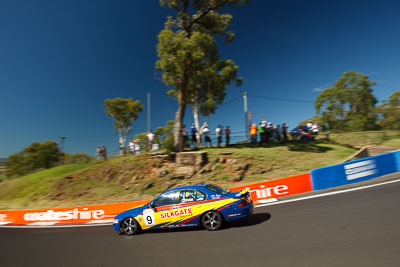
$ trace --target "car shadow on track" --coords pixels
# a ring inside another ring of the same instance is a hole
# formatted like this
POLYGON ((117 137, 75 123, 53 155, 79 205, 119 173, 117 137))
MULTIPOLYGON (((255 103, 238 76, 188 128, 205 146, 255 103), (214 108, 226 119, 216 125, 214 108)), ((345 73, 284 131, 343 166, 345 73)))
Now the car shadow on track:
POLYGON ((271 217, 272 217, 270 213, 255 213, 248 217, 242 220, 241 220, 227 224, 226 228, 228 229, 234 227, 234 228, 239 227, 245 227, 257 225, 262 223, 271 219, 271 217))
MULTIPOLYGON (((247 227, 257 225, 269 220, 272 217, 270 213, 257 213, 245 218, 238 221, 232 222, 228 224, 225 224, 221 230, 226 230, 232 228, 243 227, 247 227)), ((156 234, 180 232, 193 231, 206 231, 205 229, 199 226, 195 226, 197 227, 186 227, 174 228, 162 229, 146 230, 145 233, 148 234, 156 234)))

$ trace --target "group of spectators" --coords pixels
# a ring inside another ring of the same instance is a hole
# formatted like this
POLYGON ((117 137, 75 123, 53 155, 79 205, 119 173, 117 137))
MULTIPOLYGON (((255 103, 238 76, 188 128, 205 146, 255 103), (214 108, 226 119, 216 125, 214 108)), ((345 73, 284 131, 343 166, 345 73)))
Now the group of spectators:
POLYGON ((252 144, 256 144, 257 143, 261 145, 265 143, 265 144, 270 142, 279 141, 286 141, 288 140, 287 131, 288 127, 284 121, 281 125, 276 125, 271 122, 267 122, 265 118, 264 117, 257 127, 257 123, 253 123, 250 128, 250 140, 252 144))
MULTIPOLYGON (((211 134, 209 127, 205 122, 202 127, 198 131, 195 125, 195 123, 194 122, 190 128, 190 144, 189 141, 189 134, 185 124, 182 127, 182 133, 184 141, 184 146, 187 147, 196 147, 199 145, 198 142, 198 136, 200 137, 199 133, 203 134, 204 140, 204 145, 212 146, 212 141, 210 136, 211 134)), ((217 146, 221 146, 222 142, 222 138, 224 134, 225 136, 225 145, 228 146, 230 145, 230 135, 231 133, 230 126, 226 126, 225 128, 220 125, 219 124, 215 130, 215 132, 217 139, 217 146)))
MULTIPOLYGON (((276 125, 271 122, 267 122, 265 116, 259 124, 253 123, 250 128, 250 141, 253 145, 258 143, 260 145, 278 141, 279 142, 288 140, 288 127, 284 121, 281 125, 276 125)), ((184 147, 196 147, 199 145, 198 139, 202 135, 204 139, 204 146, 212 146, 211 132, 207 123, 204 123, 202 127, 198 130, 195 125, 195 123, 193 123, 188 132, 186 125, 182 125, 182 132, 184 144, 184 147)), ((309 121, 304 129, 298 128, 299 140, 313 140, 318 133, 319 129, 318 125, 309 121)), ((215 130, 215 134, 217 139, 217 146, 220 147, 222 143, 223 136, 225 136, 225 145, 230 146, 231 130, 229 125, 225 127, 218 125, 215 130)), ((140 154, 141 147, 140 146, 140 139, 130 139, 128 145, 129 152, 133 154, 140 154)), ((151 129, 146 136, 147 140, 147 144, 146 151, 151 151, 155 136, 151 129)), ((105 146, 101 145, 97 149, 96 155, 101 157, 105 160, 107 160, 107 152, 105 146)))

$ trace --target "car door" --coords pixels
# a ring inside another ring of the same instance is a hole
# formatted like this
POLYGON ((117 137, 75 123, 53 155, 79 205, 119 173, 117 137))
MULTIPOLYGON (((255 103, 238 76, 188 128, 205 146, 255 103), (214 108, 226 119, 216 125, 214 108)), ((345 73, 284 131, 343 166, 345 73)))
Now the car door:
POLYGON ((142 229, 153 228, 157 228, 161 227, 169 222, 171 218, 170 212, 174 210, 179 202, 179 190, 170 191, 165 193, 161 195, 157 198, 151 203, 151 208, 145 209, 143 212, 143 218, 142 229))
POLYGON ((196 200, 196 190, 190 189, 182 189, 166 193, 169 195, 162 196, 156 200, 155 200, 153 205, 155 212, 155 218, 159 223, 161 228, 171 228, 178 227, 182 226, 184 222, 191 218, 194 214, 193 210, 192 205, 196 200))
POLYGON ((177 205, 177 209, 176 213, 179 213, 179 221, 177 221, 177 225, 182 226, 194 226, 200 224, 200 217, 206 207, 206 204, 204 204, 206 198, 206 194, 198 190, 194 189, 181 189, 180 191, 179 202, 181 202, 177 205))

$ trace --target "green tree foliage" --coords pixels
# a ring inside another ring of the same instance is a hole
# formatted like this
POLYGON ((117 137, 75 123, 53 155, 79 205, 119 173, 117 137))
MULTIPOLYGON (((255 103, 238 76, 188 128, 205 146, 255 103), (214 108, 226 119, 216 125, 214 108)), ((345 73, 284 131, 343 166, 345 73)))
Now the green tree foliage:
POLYGON ((106 109, 105 111, 106 115, 114 117, 114 126, 119 135, 120 154, 124 153, 125 149, 126 142, 128 134, 131 132, 132 128, 133 121, 137 119, 138 113, 142 111, 143 107, 139 100, 134 101, 133 98, 122 99, 124 98, 116 98, 114 99, 106 99, 104 105, 106 109))
MULTIPOLYGON (((174 121, 167 121, 165 126, 156 127, 158 128, 153 132, 155 136, 154 141, 159 144, 161 148, 166 148, 167 152, 168 153, 173 151, 173 135, 174 121)), ((139 139, 140 143, 140 145, 142 148, 146 147, 147 143, 147 136, 145 136, 149 133, 141 133, 136 135, 134 139, 139 139)))
POLYGON ((214 112, 217 104, 222 102, 225 96, 224 91, 231 81, 235 79, 238 68, 232 60, 219 60, 218 49, 213 35, 219 35, 225 38, 225 42, 230 42, 234 36, 233 32, 226 30, 232 21, 232 15, 219 13, 224 6, 234 7, 245 3, 249 0, 160 0, 160 4, 175 9, 177 13, 176 18, 168 17, 165 27, 158 36, 157 52, 159 59, 156 63, 156 68, 162 71, 162 79, 165 84, 174 88, 168 92, 175 96, 178 102, 178 109, 176 113, 174 128, 174 142, 175 150, 183 151, 182 123, 187 105, 195 103, 204 114, 210 114, 214 112))
POLYGON ((30 145, 20 152, 10 156, 6 164, 7 168, 7 172, 6 173, 8 177, 19 176, 24 175, 36 170, 43 168, 47 169, 53 167, 58 161, 60 156, 60 152, 57 147, 57 143, 53 141, 46 141, 42 143, 36 141, 30 145))
POLYGON ((371 87, 375 85, 375 82, 369 80, 367 75, 352 71, 347 71, 334 83, 333 87, 325 89, 317 98, 315 102, 315 105, 317 112, 321 117, 323 123, 333 130, 349 130, 354 131, 371 130, 376 128, 376 114, 374 111, 374 107, 377 102, 376 98, 373 96, 371 87))
POLYGON ((400 130, 400 90, 393 92, 388 101, 383 101, 383 103, 382 104, 377 106, 376 108, 376 112, 378 113, 379 118, 378 123, 381 127, 385 129, 400 130))
POLYGON ((134 139, 138 139, 139 141, 139 146, 142 148, 146 148, 147 144, 147 135, 148 133, 146 132, 144 133, 136 134, 134 139))
POLYGON ((323 122, 319 116, 316 115, 310 118, 299 122, 298 125, 305 125, 309 122, 313 122, 311 123, 316 124, 320 126, 323 125, 323 122))
POLYGON ((166 125, 163 128, 162 126, 157 128, 154 134, 155 134, 156 140, 160 145, 162 147, 166 149, 168 153, 172 152, 174 148, 173 145, 173 130, 175 122, 173 121, 167 121, 166 125))

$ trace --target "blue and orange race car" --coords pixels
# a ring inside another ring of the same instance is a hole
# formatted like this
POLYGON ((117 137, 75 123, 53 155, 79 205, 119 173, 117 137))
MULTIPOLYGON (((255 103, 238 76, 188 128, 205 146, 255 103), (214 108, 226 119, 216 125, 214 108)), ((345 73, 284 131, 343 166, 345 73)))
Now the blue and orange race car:
POLYGON ((196 185, 184 186, 168 190, 158 196, 147 204, 123 212, 117 215, 113 221, 113 227, 115 231, 120 231, 128 235, 132 235, 137 233, 141 230, 150 229, 156 229, 173 228, 193 226, 202 226, 206 229, 211 231, 220 229, 225 222, 230 222, 247 217, 253 213, 254 207, 248 190, 243 190, 239 192, 232 192, 211 184, 198 184, 196 185))

